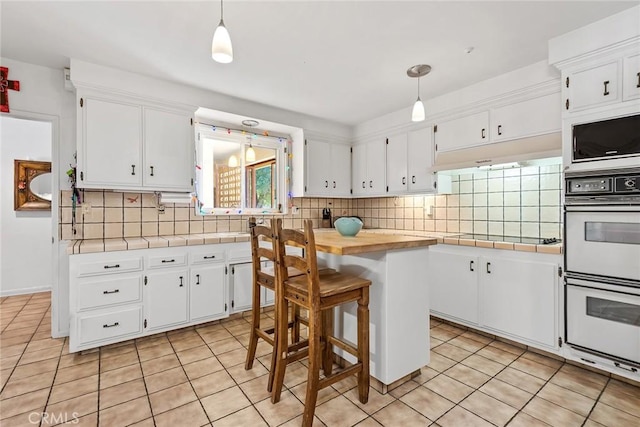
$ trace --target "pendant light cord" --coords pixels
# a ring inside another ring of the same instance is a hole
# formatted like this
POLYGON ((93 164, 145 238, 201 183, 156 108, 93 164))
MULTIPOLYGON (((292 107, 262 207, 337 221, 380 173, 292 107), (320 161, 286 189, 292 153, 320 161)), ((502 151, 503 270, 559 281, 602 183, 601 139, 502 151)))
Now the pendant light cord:
POLYGON ((223 22, 223 0, 221 0, 221 22, 223 22))

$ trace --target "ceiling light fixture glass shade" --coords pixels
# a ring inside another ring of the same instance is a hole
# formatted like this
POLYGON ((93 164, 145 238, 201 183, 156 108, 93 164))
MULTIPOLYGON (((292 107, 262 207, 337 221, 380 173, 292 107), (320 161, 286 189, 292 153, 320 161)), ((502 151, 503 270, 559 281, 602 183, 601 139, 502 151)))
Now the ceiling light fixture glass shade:
POLYGON ((238 167, 238 159, 235 155, 231 155, 229 159, 228 160, 228 166, 231 167, 238 167))
POLYGON ((418 96, 416 101, 413 106, 412 113, 412 121, 415 122, 425 121, 425 109, 420 97, 420 77, 421 77, 427 74, 431 71, 431 66, 423 64, 419 64, 411 67, 407 71, 407 75, 413 78, 417 78, 418 82, 418 96))
POLYGON ((229 63, 233 61, 233 49, 229 33, 224 24, 223 17, 223 1, 221 0, 221 18, 219 24, 214 33, 212 43, 212 57, 216 62, 223 63, 229 63))
POLYGON ((248 162, 254 162, 256 159, 256 155, 255 151, 252 146, 253 145, 250 145, 245 154, 245 160, 248 162))

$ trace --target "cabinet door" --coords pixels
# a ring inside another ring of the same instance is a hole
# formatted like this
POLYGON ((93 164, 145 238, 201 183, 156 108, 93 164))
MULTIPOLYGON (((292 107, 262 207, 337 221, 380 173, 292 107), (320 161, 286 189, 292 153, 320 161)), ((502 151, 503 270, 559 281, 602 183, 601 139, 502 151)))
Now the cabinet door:
POLYGON ((329 191, 329 176, 331 156, 330 144, 322 141, 306 140, 306 175, 307 181, 305 194, 310 195, 326 195, 329 191))
POLYGON ((409 132, 407 146, 407 169, 408 191, 434 191, 434 174, 429 171, 433 164, 433 134, 431 126, 426 128, 409 132))
POLYGON ((366 185, 368 193, 373 194, 382 194, 386 192, 386 186, 385 182, 386 174, 386 161, 385 157, 386 151, 386 145, 384 140, 367 143, 367 152, 366 156, 367 160, 367 176, 366 185))
POLYGON ((349 196, 351 192, 351 150, 350 146, 341 144, 331 144, 330 151, 331 173, 330 194, 334 196, 349 196))
POLYGON ((555 347, 555 341, 557 337, 556 322, 557 307, 556 302, 557 264, 481 257, 480 288, 480 322, 483 326, 507 333, 549 347, 555 347))
POLYGON ((489 115, 488 110, 475 114, 444 122, 438 124, 434 133, 436 152, 450 151, 462 148, 479 145, 489 141, 489 115))
POLYGON ((387 192, 392 193, 404 193, 407 189, 407 134, 405 133, 387 138, 386 145, 386 170, 387 192))
POLYGON ((640 54, 625 57, 623 63, 623 101, 640 98, 640 54))
POLYGON ((221 263, 217 265, 204 267, 192 268, 190 278, 190 317, 191 321, 207 318, 215 318, 224 317, 226 313, 225 274, 225 265, 221 263))
POLYGON ((171 111, 155 109, 144 107, 144 159, 143 184, 150 189, 163 190, 167 189, 188 191, 192 190, 192 177, 194 169, 193 156, 195 148, 190 115, 171 111))
POLYGON ((573 73, 569 77, 568 97, 569 103, 568 111, 575 111, 587 108, 616 102, 620 100, 618 84, 618 61, 601 65, 573 73))
POLYGON ((147 328, 152 329, 185 323, 188 321, 188 303, 187 299, 188 295, 188 273, 185 268, 184 270, 174 270, 148 274, 144 298, 146 310, 147 328))
POLYGON ((363 195, 367 193, 368 184, 367 179, 367 148, 366 144, 361 144, 352 147, 352 183, 353 195, 363 195))
POLYGON ((558 92, 491 110, 491 141, 494 142, 515 139, 561 131, 561 94, 558 92))
POLYGON ((79 175, 78 187, 124 188, 133 187, 140 187, 142 183, 141 145, 142 137, 142 114, 140 106, 115 101, 84 97, 81 112, 81 125, 79 139, 78 167, 79 175))
POLYGON ((252 263, 239 263, 230 266, 231 273, 230 277, 230 281, 232 292, 231 312, 238 312, 250 310, 252 306, 252 286, 253 274, 252 263))
POLYGON ((478 320, 478 257, 434 251, 429 251, 429 288, 430 292, 431 312, 436 315, 440 314, 454 319, 458 319, 477 324, 478 320))

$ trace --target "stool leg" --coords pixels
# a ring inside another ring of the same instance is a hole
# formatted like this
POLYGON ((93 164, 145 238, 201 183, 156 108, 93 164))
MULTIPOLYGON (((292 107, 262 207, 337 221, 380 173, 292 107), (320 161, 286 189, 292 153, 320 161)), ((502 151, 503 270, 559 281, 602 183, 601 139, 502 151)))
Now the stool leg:
POLYGON ((324 348, 322 356, 322 363, 324 375, 327 376, 331 375, 333 364, 333 346, 329 342, 328 337, 333 335, 334 325, 334 309, 329 309, 322 312, 322 341, 324 344, 324 348))
POLYGON ((281 297, 276 300, 276 315, 274 351, 272 355, 272 365, 275 363, 273 382, 271 393, 271 402, 275 403, 279 402, 285 373, 287 364, 288 348, 288 313, 289 311, 287 299, 281 297))
POLYGON ((292 343, 298 343, 300 340, 300 307, 296 305, 293 305, 292 312, 292 317, 293 321, 292 325, 291 336, 292 343))
POLYGON ((309 357, 308 376, 306 394, 304 405, 305 406, 302 423, 302 427, 312 427, 318 393, 320 364, 322 356, 321 351, 320 335, 322 331, 321 325, 323 316, 318 310, 310 310, 309 317, 309 357))
POLYGON ((362 370, 358 375, 358 387, 359 399, 361 403, 367 403, 370 383, 369 360, 370 357, 369 352, 369 291, 368 286, 362 289, 362 296, 358 300, 357 318, 358 330, 358 362, 362 364, 362 370))
POLYGON ((257 347, 258 336, 255 330, 260 328, 260 286, 254 282, 252 292, 253 290, 252 301, 252 315, 250 339, 245 364, 245 370, 252 369, 257 347))

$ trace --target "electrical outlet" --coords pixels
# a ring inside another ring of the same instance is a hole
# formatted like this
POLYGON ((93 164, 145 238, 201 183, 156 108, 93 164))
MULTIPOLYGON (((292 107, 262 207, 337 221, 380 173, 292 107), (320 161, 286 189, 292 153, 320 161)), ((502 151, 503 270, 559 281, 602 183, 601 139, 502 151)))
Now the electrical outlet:
POLYGON ((82 206, 82 214, 89 214, 91 213, 91 209, 92 207, 90 203, 83 203, 82 206))
POLYGON ((297 215, 299 212, 299 208, 296 206, 292 206, 291 209, 291 213, 295 215, 297 215))

